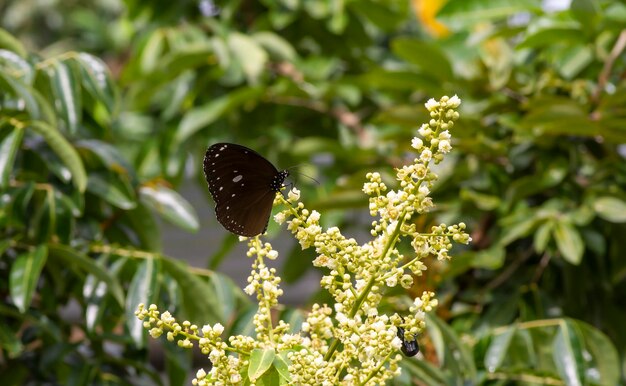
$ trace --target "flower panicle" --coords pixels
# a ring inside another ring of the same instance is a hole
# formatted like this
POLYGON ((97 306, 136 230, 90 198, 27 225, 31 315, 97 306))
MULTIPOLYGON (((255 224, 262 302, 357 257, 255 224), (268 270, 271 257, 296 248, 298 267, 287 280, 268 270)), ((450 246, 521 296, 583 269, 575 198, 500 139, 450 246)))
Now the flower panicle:
POLYGON ((312 264, 325 270, 320 284, 334 299, 333 305, 314 304, 300 326, 293 326, 297 332, 287 323, 275 320, 273 313, 283 292, 275 269, 268 267, 267 261, 276 259, 278 254, 269 243, 264 243, 257 237, 248 239, 248 256, 253 259, 252 269, 244 292, 251 296, 255 295, 259 306, 253 318, 255 336, 230 336, 228 343, 221 341, 222 325, 197 327, 186 321, 179 325, 167 311, 160 314, 154 305, 146 308, 141 304, 136 313, 155 338, 166 332, 168 340, 177 340, 182 347, 191 347, 196 343, 214 364, 210 371, 198 370, 193 385, 240 384, 253 349, 271 348, 278 353, 286 353, 290 383, 327 385, 382 384, 400 373, 399 363, 407 341, 413 340, 424 330, 426 313, 432 311, 438 303, 434 293, 427 290, 413 299, 406 316, 379 314, 379 306, 387 289, 398 285, 408 289, 427 268, 423 260, 429 257, 447 260, 454 243, 468 244, 471 240, 463 223, 451 225, 441 224, 433 226, 426 232, 420 231, 412 219, 417 215, 429 212, 434 206, 430 193, 437 178, 430 166, 441 162, 452 148, 450 131, 459 117, 457 110, 461 102, 457 96, 425 102, 431 119, 417 130, 420 137, 413 138, 410 144, 415 155, 412 162, 396 170, 397 189, 391 189, 378 171, 367 173, 362 191, 369 196, 369 212, 374 219, 370 231, 373 239, 361 245, 353 238, 344 236, 338 227, 322 228, 320 212, 306 208, 300 200, 300 191, 293 187, 286 196, 276 194, 275 204, 285 207, 273 217, 278 224, 285 224, 303 249, 314 248, 317 255, 312 264), (410 253, 401 253, 396 246, 401 239, 408 239, 413 249, 410 253))

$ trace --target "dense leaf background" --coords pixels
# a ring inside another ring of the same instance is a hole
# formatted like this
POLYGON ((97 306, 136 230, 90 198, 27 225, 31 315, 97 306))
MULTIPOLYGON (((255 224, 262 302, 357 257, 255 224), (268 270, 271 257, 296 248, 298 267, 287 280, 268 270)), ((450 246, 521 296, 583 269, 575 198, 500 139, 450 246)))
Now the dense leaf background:
MULTIPOLYGON (((379 170, 390 181, 393 169, 410 158, 410 140, 419 124, 428 119, 422 104, 427 98, 458 94, 463 100, 460 122, 453 130, 455 150, 438 171, 441 177, 435 192, 436 211, 418 221, 422 230, 437 222, 467 222, 474 241, 467 249, 455 249, 452 262, 432 262, 411 293, 390 293, 388 312, 406 310, 409 297, 429 288, 437 291, 441 304, 420 341, 423 356, 403 361, 403 374, 394 384, 446 385, 481 384, 615 385, 624 382, 626 342, 626 191, 626 3, 616 0, 574 0, 570 2, 455 0, 238 1, 76 0, 66 1, 10 0, 0 3, 0 191, 0 378, 3 384, 183 384, 193 366, 191 355, 167 344, 149 349, 147 336, 132 314, 137 303, 154 303, 196 323, 222 322, 233 332, 250 331, 250 302, 228 278, 163 255, 158 217, 190 232, 200 230, 196 211, 176 189, 188 178, 203 184, 199 167, 206 146, 217 141, 232 141, 253 147, 279 165, 299 165, 299 171, 320 181, 319 185, 298 181, 308 207, 323 212, 328 225, 340 225, 348 232, 362 232, 369 224, 360 215, 367 203, 360 189, 366 171, 379 170), (149 353, 162 350, 165 366, 150 360, 149 353)), ((296 248, 280 257, 287 260, 284 278, 292 282, 302 279, 308 257, 296 248)), ((229 235, 208 267, 216 268, 235 243, 229 235)), ((287 309, 282 316, 296 325, 301 313, 287 309)), ((282 231, 270 227, 271 238, 282 231)))

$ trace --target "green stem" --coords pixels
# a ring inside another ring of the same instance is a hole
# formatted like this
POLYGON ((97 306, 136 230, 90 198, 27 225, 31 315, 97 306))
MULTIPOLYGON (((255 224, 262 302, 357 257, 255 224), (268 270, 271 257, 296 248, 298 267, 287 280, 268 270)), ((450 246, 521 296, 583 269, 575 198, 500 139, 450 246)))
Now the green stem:
POLYGON ((378 365, 369 375, 364 381, 359 384, 361 385, 365 385, 370 380, 380 371, 382 367, 390 358, 393 353, 394 352, 390 352, 384 360, 380 361, 378 365))
MULTIPOLYGON (((387 242, 380 257, 382 260, 386 257, 395 244, 400 234, 402 225, 404 224, 406 213, 405 209, 401 214, 394 230, 387 242)), ((372 276, 363 290, 355 302, 348 317, 353 318, 356 314, 366 299, 379 275, 372 275, 372 276)), ((339 342, 336 338, 331 344, 328 351, 324 357, 325 361, 329 361, 339 345, 339 342)))

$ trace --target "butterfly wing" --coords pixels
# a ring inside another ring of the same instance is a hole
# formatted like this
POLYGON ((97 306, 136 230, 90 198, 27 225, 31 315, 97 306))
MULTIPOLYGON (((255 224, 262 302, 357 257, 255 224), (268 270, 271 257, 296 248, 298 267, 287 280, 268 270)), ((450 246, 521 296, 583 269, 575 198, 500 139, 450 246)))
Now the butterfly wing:
POLYGON ((219 143, 208 147, 204 160, 204 171, 210 192, 215 202, 216 218, 229 231, 242 236, 255 236, 264 232, 267 226, 276 190, 272 189, 271 184, 277 177, 282 175, 270 162, 254 151, 243 146, 229 143, 219 143))

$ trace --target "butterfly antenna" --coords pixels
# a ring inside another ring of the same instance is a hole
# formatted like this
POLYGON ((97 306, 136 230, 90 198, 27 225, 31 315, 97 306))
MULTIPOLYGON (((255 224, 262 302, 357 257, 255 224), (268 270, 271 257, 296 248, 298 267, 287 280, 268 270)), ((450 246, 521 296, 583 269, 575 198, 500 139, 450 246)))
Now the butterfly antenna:
MULTIPOLYGON (((306 177, 313 181, 318 185, 320 185, 320 182, 314 178, 310 176, 296 170, 294 169, 298 167, 299 166, 304 164, 299 164, 286 169, 289 170, 291 174, 298 175, 306 177)), ((290 184, 293 185, 293 184, 294 183, 290 184)))

